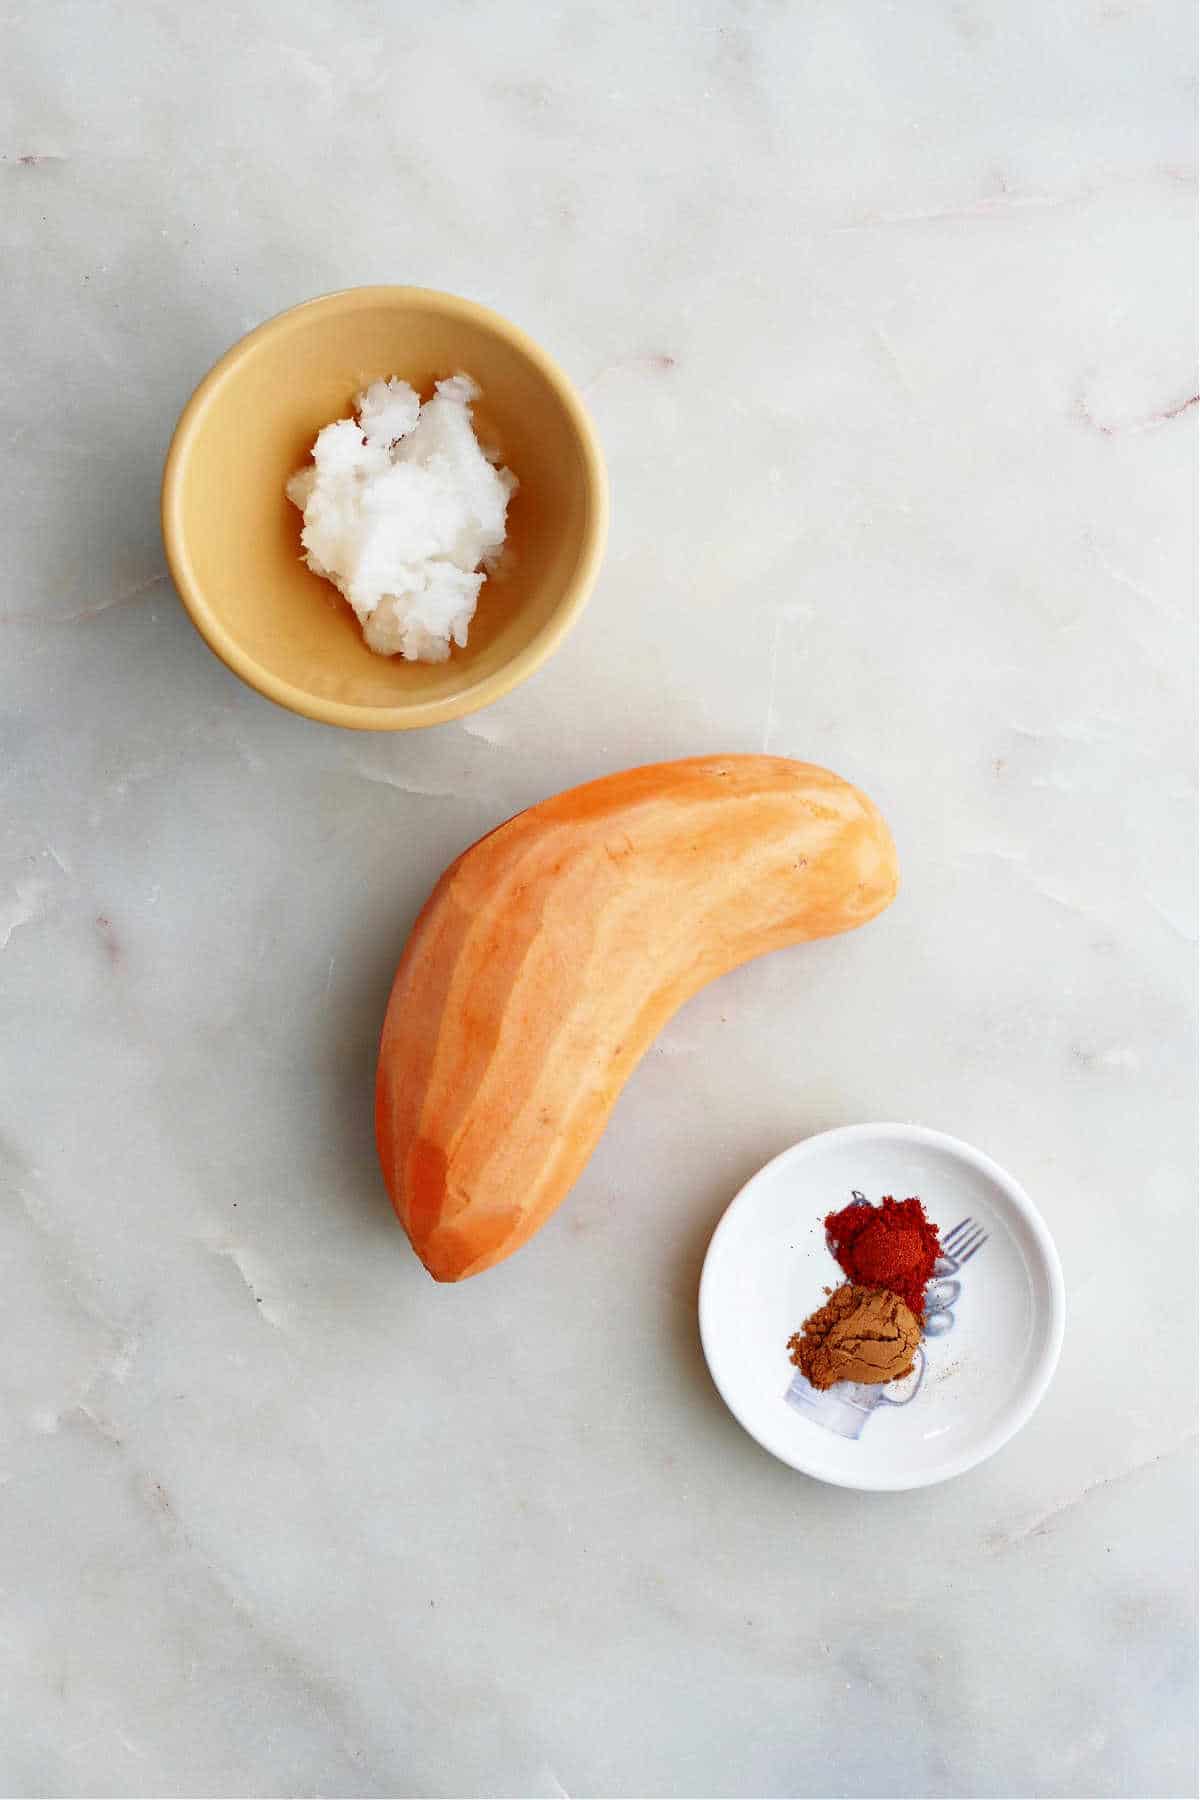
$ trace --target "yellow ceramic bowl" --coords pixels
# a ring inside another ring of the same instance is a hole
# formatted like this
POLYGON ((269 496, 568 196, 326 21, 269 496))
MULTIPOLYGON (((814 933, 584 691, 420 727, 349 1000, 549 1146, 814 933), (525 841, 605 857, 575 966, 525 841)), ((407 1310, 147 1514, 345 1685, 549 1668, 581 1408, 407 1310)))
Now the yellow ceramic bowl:
POLYGON ((301 304, 258 327, 229 351, 202 382, 179 420, 166 463, 162 496, 163 535, 172 576, 193 621, 212 649, 244 681, 285 707, 327 723, 362 729, 403 729, 440 723, 483 707, 532 673, 551 654, 583 607, 598 571, 607 530, 607 484, 599 443, 582 403, 565 375, 532 340, 497 314, 465 299, 416 287, 350 289, 301 304), (318 430, 350 412, 354 395, 373 379, 397 374, 427 398, 435 380, 460 370, 474 376, 483 391, 474 413, 478 435, 518 476, 502 569, 484 583, 467 648, 433 666, 370 653, 348 603, 301 562, 299 513, 284 496, 286 478, 305 462, 318 430))

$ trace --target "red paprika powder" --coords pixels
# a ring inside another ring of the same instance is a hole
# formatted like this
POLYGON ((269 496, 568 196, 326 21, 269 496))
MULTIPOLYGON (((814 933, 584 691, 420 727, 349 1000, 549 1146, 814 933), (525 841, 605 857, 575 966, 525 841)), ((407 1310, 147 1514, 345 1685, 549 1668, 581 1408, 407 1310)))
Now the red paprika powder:
POLYGON ((886 1289, 900 1296, 918 1319, 924 1318, 925 1290, 941 1251, 937 1227, 928 1219, 920 1199, 914 1197, 898 1202, 890 1196, 883 1198, 878 1207, 855 1203, 826 1217, 825 1224, 831 1250, 851 1282, 859 1286, 886 1289))

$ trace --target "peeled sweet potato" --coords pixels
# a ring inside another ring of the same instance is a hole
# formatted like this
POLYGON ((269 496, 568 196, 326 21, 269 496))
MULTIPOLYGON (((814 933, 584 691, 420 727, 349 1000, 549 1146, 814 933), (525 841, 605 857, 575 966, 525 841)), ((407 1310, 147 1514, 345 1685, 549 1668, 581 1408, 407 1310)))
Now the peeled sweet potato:
POLYGON ((478 1273, 507 1257, 533 1234, 566 1196, 597 1142, 624 1083, 665 1022, 703 984, 756 955, 862 925, 891 903, 899 882, 894 844, 881 815, 860 791, 824 769, 765 755, 694 758, 639 768, 568 790, 518 815, 473 845, 445 871, 415 924, 395 977, 381 1041, 376 1094, 377 1145, 392 1204, 432 1276, 447 1282, 478 1273))

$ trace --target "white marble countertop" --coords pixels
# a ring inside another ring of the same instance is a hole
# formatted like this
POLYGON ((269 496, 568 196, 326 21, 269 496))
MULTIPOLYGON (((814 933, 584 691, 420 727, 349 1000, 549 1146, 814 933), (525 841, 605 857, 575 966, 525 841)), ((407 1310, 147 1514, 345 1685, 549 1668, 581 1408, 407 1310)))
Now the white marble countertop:
POLYGON ((42 4, 9 8, 4 49, 0 661, 0 1131, 0 1789, 5 1795, 1188 1795, 1194 1788, 1193 509, 1196 446, 1191 7, 1124 0, 565 6, 244 5, 42 4), (585 389, 611 462, 614 533, 592 607, 540 676, 475 720, 408 737, 340 735, 274 709, 227 674, 193 632, 166 579, 156 516, 160 461, 180 406, 214 357, 254 322, 312 293, 368 281, 415 281, 483 298, 543 340, 585 389), (826 763, 867 787, 893 821, 907 881, 899 904, 867 931, 753 964, 693 1001, 643 1064, 571 1201, 526 1251, 495 1274, 446 1290, 426 1279, 386 1207, 369 1134, 373 1053, 392 968, 419 901, 458 848, 547 789, 658 756, 767 747, 826 763), (980 1143, 1028 1185, 1061 1245, 1071 1310, 1062 1368, 1040 1413, 993 1462, 937 1491, 862 1497, 809 1483, 759 1451, 720 1406, 697 1347, 696 1274, 712 1223, 749 1172, 789 1142, 830 1124, 914 1118, 980 1143))

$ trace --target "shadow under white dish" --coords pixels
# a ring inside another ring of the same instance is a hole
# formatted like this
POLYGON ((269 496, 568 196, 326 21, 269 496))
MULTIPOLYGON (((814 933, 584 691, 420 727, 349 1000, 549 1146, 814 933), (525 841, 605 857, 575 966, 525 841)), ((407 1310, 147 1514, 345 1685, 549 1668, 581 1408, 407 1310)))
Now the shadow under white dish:
POLYGON ((1050 1381, 1061 1349, 1065 1309, 1061 1266, 1047 1228, 1020 1185, 991 1159, 959 1140, 918 1126, 869 1123, 824 1133, 790 1148, 760 1170, 735 1198, 715 1229, 700 1283, 700 1328, 704 1352, 716 1386, 735 1417, 765 1448, 796 1469, 830 1483, 864 1489, 897 1490, 930 1485, 966 1471, 999 1449, 1031 1415, 1050 1381), (850 1203, 856 1190, 869 1198, 918 1196, 944 1236, 969 1219, 958 1241, 974 1248, 960 1268, 943 1267, 930 1291, 929 1329, 913 1377, 875 1389, 846 1383, 817 1394, 788 1362, 787 1341, 844 1276, 825 1245, 824 1216, 850 1203))

